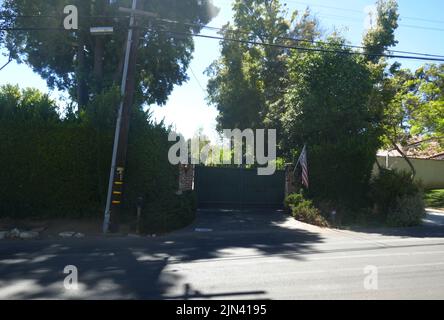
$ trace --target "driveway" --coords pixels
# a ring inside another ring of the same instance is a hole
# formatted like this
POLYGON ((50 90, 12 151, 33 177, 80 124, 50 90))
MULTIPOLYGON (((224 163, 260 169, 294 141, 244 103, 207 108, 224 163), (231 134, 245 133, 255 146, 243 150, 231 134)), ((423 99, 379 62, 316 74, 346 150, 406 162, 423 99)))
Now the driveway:
POLYGON ((242 212, 205 210, 199 212, 195 224, 185 229, 166 236, 151 238, 90 238, 78 240, 48 240, 24 242, 0 241, 0 299, 253 299, 409 299, 444 299, 444 227, 438 224, 406 229, 384 229, 351 231, 322 229, 295 221, 281 212, 259 211, 242 212), (66 275, 62 272, 68 264, 77 267, 79 285, 77 290, 66 290, 63 285, 66 275))

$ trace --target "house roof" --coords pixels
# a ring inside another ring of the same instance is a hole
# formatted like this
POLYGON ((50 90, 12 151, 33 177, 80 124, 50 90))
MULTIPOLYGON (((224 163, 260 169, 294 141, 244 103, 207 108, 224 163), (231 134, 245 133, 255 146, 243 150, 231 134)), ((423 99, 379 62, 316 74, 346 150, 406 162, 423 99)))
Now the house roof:
MULTIPOLYGON (((444 160, 444 149, 442 145, 438 139, 433 139, 421 140, 417 138, 412 140, 407 146, 402 146, 398 144, 398 146, 409 158, 426 159, 444 160)), ((402 156, 401 153, 394 149, 389 150, 379 150, 377 154, 379 156, 400 157, 402 156)))

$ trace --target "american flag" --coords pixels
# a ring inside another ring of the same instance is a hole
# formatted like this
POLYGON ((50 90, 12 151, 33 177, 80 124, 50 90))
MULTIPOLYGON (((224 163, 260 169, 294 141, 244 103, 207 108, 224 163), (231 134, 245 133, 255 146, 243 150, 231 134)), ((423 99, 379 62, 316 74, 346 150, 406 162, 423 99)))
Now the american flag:
POLYGON ((295 171, 297 167, 300 163, 302 170, 302 183, 308 190, 309 186, 308 166, 307 153, 307 149, 305 144, 304 147, 299 158, 297 163, 295 167, 295 171))

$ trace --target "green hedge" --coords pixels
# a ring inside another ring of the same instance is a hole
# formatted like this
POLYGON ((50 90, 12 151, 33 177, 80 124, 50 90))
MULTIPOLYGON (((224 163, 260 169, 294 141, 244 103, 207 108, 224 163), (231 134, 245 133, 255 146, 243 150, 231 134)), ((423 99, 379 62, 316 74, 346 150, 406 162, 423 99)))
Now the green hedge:
MULTIPOLYGON (((20 91, 17 87, 7 86, 0 89, 0 217, 23 218, 97 218, 102 217, 106 198, 114 132, 116 103, 119 99, 119 90, 114 90, 96 98, 85 111, 76 114, 69 109, 64 120, 58 116, 56 107, 47 97, 36 91, 20 91)), ((151 227, 145 229, 151 232, 166 231, 181 227, 192 220, 194 213, 187 201, 189 196, 179 197, 175 195, 178 187, 178 168, 168 162, 168 151, 171 144, 168 140, 168 129, 162 124, 154 124, 151 120, 149 114, 136 107, 133 112, 130 129, 124 199, 121 219, 131 221, 135 218, 137 198, 141 196, 145 199, 144 212, 146 220, 151 227)))
POLYGON ((30 217, 59 217, 91 215, 100 208, 102 194, 100 194, 98 186, 99 174, 97 163, 96 133, 92 128, 65 126, 61 124, 50 124, 46 125, 22 123, 2 122, 0 129, 0 167, 5 169, 0 172, 0 215, 17 218, 30 217))
POLYGON ((147 234, 167 232, 171 230, 175 230, 183 228, 190 224, 196 218, 197 202, 194 192, 187 192, 181 195, 166 195, 158 201, 147 207, 143 211, 141 222, 141 232, 147 234))

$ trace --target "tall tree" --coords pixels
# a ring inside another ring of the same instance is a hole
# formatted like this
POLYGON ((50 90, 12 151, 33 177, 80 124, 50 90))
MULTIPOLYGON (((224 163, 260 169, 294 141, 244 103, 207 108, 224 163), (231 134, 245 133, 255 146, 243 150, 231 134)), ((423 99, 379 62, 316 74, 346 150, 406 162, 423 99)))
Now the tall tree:
POLYGON ((379 145, 380 129, 378 121, 380 117, 379 110, 374 108, 369 102, 373 84, 371 70, 363 59, 354 55, 334 52, 338 51, 345 52, 351 50, 344 47, 345 41, 339 38, 333 38, 317 48, 326 51, 301 53, 295 52, 288 64, 290 85, 283 97, 285 108, 280 118, 284 132, 282 146, 286 151, 300 150, 302 145, 307 144, 310 162, 310 176, 311 184, 310 191, 313 196, 336 201, 348 205, 357 205, 364 198, 379 145))
MULTIPOLYGON (((5 0, 0 8, 0 15, 3 27, 12 29, 4 34, 3 45, 10 50, 13 58, 20 62, 25 62, 45 79, 50 87, 57 87, 62 90, 67 90, 80 106, 85 106, 94 96, 116 84, 120 84, 119 80, 123 65, 124 50, 128 28, 128 15, 119 12, 118 7, 131 7, 131 0, 119 0, 111 4, 106 0, 5 0), (75 4, 79 10, 79 30, 63 31, 63 8, 69 4, 75 4), (89 31, 91 26, 114 26, 115 31, 112 36, 93 36, 89 31), (41 28, 55 28, 49 30, 41 28)), ((162 23, 154 19, 139 18, 139 25, 143 39, 140 43, 138 55, 138 69, 139 97, 142 102, 164 104, 175 85, 179 85, 187 80, 186 71, 190 62, 194 48, 193 38, 190 34, 199 32, 202 24, 206 24, 218 13, 211 0, 141 0, 140 8, 157 14, 162 18, 178 21, 179 23, 162 23)))
POLYGON ((395 38, 395 31, 398 27, 398 21, 399 17, 398 10, 398 5, 396 0, 378 0, 376 4, 376 22, 375 26, 369 29, 363 40, 363 44, 365 48, 364 52, 370 55, 375 55, 368 57, 371 62, 377 63, 380 59, 379 55, 383 54, 388 48, 393 46, 398 43, 395 38))
POLYGON ((444 137, 444 64, 437 65, 433 64, 419 68, 415 73, 415 79, 411 82, 406 83, 408 90, 405 96, 405 103, 411 115, 412 134, 416 135, 436 137, 444 137))
POLYGON ((317 25, 317 21, 311 17, 308 11, 301 17, 296 12, 287 20, 288 10, 277 0, 236 0, 233 5, 234 17, 233 24, 227 24, 221 33, 224 37, 236 41, 229 41, 225 40, 221 42, 222 52, 221 57, 210 66, 208 73, 211 78, 208 86, 209 102, 215 105, 221 114, 218 119, 219 129, 228 128, 255 128, 259 126, 263 127, 265 118, 270 104, 281 96, 286 76, 286 66, 285 62, 289 55, 289 51, 284 48, 257 45, 246 42, 253 42, 271 44, 295 44, 295 40, 312 40, 320 34, 317 25))

